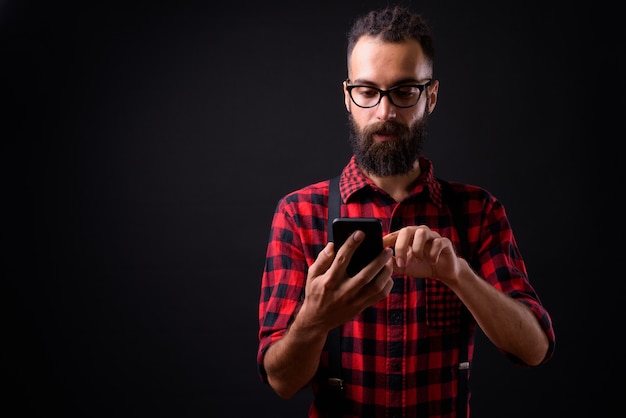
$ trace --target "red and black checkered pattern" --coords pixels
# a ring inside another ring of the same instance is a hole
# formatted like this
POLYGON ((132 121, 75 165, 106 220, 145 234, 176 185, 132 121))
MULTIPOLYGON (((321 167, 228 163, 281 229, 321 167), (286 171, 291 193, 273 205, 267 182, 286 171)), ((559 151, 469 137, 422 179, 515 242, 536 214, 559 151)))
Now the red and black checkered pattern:
MULTIPOLYGON (((342 326, 342 365, 349 416, 360 417, 415 416, 454 417, 457 391, 457 365, 459 361, 459 320, 462 303, 452 291, 435 278, 419 279, 394 275, 394 286, 388 298, 366 309, 353 320, 342 326)), ((305 283, 308 268, 327 242, 327 221, 328 181, 321 181, 288 194, 278 202, 271 227, 262 282, 259 310, 260 323, 258 360, 260 376, 266 382, 263 360, 266 349, 284 335, 298 307, 305 283)), ((471 253, 462 256, 472 259, 479 275, 498 289, 529 306, 540 321, 551 342, 547 359, 552 355, 554 336, 550 318, 528 280, 526 269, 502 204, 488 192, 476 186, 451 182, 453 192, 463 203, 467 229, 466 235, 471 253)), ((406 226, 424 224, 450 239, 460 254, 459 235, 453 225, 450 210, 442 201, 441 185, 435 177, 431 161, 425 158, 420 159, 422 173, 409 197, 399 204, 364 176, 352 158, 342 172, 340 186, 342 200, 341 217, 376 217, 382 220, 384 234, 406 226)), ((327 367, 327 353, 322 353, 320 368, 327 367)), ((470 336, 474 333, 476 325, 473 319, 470 324, 470 336)), ((318 413, 313 405, 309 416, 317 417, 318 413)), ((470 360, 474 350, 473 343, 469 348, 470 360)), ((525 366, 511 355, 512 362, 525 366)))

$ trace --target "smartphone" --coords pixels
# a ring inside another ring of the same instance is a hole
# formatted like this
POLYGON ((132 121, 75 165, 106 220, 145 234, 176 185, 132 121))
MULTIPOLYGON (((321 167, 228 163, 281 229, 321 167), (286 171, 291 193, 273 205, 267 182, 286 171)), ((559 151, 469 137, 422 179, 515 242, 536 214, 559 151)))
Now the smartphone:
POLYGON ((365 234, 365 238, 356 249, 347 268, 347 274, 351 277, 355 275, 381 253, 383 249, 382 236, 382 222, 377 218, 335 218, 332 223, 333 240, 335 245, 336 252, 351 235, 355 230, 360 230, 365 234))

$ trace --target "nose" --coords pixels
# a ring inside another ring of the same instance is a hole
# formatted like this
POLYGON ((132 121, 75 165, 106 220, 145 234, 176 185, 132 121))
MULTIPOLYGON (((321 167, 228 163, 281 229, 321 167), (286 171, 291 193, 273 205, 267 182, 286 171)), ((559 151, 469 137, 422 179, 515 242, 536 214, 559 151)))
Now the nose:
POLYGON ((376 115, 378 119, 383 121, 395 119, 396 115, 396 107, 391 101, 388 95, 384 95, 381 99, 376 109, 377 113, 376 115))

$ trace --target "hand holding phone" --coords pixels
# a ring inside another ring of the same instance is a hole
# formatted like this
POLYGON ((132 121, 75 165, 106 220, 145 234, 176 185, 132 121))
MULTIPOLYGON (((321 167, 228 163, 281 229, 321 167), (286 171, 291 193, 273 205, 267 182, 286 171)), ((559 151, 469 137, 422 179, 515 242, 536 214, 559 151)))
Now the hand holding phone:
POLYGON ((382 222, 376 218, 335 218, 332 223, 333 232, 333 240, 337 251, 356 230, 360 230, 365 234, 365 238, 356 249, 347 268, 347 272, 348 276, 352 277, 365 267, 383 251, 382 230, 382 222))

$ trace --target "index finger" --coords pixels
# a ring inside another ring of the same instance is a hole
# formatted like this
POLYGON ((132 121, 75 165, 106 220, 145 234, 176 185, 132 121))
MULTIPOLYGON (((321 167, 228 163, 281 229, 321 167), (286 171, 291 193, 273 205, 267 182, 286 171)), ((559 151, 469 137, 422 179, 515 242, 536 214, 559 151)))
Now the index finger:
POLYGON ((400 231, 395 231, 388 234, 383 237, 383 246, 385 247, 394 245, 397 239, 399 232, 400 231))
POLYGON ((329 268, 333 261, 335 255, 334 244, 333 242, 328 242, 322 251, 318 255, 317 257, 309 268, 309 277, 316 277, 321 275, 325 273, 329 268))

